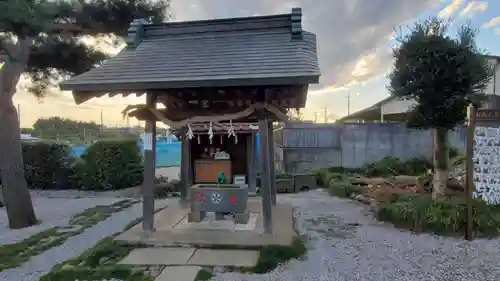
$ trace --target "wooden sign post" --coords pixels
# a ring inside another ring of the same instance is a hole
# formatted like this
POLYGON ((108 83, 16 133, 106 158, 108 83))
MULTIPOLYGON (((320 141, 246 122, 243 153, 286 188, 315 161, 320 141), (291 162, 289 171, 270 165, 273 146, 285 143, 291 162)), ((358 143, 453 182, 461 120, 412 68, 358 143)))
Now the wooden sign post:
MULTIPOLYGON (((500 110, 484 109, 477 109, 472 106, 468 106, 468 124, 466 150, 466 184, 465 188, 466 204, 466 222, 465 239, 469 241, 473 239, 473 214, 472 216, 473 193, 476 192, 476 195, 481 194, 490 188, 491 182, 485 182, 484 176, 486 172, 496 176, 499 173, 492 172, 494 166, 500 166, 500 159, 487 154, 496 154, 500 153, 500 146, 497 141, 492 139, 500 139, 500 110), (493 162, 490 160, 494 158, 493 162)), ((485 197, 488 204, 498 204, 499 202, 493 202, 494 199, 488 199, 488 197, 482 196, 483 201, 485 197)), ((500 175, 498 175, 498 180, 496 184, 500 186, 500 175)))
POLYGON ((465 188, 466 204, 466 227, 464 235, 465 239, 470 241, 474 238, 472 236, 473 228, 472 206, 473 184, 473 178, 474 168, 473 157, 474 135, 476 115, 476 108, 473 106, 469 106, 468 109, 467 139, 466 146, 466 184, 465 188))

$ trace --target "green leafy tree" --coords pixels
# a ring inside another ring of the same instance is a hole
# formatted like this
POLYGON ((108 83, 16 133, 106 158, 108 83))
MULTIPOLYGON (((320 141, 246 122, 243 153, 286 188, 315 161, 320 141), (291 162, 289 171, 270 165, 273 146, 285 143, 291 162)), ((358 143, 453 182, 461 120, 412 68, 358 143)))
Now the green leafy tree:
POLYGON ((24 178, 22 157, 20 143, 20 126, 13 100, 17 86, 23 74, 29 79, 31 92, 41 97, 49 87, 63 78, 84 72, 99 64, 109 56, 90 43, 97 39, 119 38, 126 34, 129 23, 136 18, 142 18, 157 23, 164 21, 167 16, 168 0, 69 0, 65 1, 41 0, 0 0, 0 54, 2 60, 0 74, 0 147, 0 172, 3 186, 2 191, 11 228, 22 228, 35 224, 36 220, 26 182, 24 178))
POLYGON ((476 44, 477 30, 467 24, 460 27, 455 38, 448 35, 448 24, 439 19, 432 19, 416 23, 405 36, 401 35, 397 38, 400 44, 394 51, 395 64, 389 76, 390 82, 389 89, 392 95, 402 98, 408 98, 416 101, 416 105, 410 113, 408 126, 414 128, 433 129, 434 147, 434 164, 435 172, 434 176, 433 193, 434 198, 443 194, 446 185, 448 174, 448 131, 465 122, 467 107, 471 104, 477 105, 480 99, 492 77, 492 69, 488 61, 476 44))

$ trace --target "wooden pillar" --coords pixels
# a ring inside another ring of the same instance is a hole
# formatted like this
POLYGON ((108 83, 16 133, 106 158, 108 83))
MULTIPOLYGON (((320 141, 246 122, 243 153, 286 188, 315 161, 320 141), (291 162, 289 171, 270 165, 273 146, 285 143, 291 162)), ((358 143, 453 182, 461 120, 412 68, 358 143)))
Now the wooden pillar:
POLYGON ((191 147, 190 144, 191 140, 186 137, 184 137, 181 144, 181 200, 184 201, 188 200, 188 192, 190 185, 190 177, 191 179, 190 172, 191 161, 190 152, 191 147))
POLYGON ((251 192, 256 192, 256 169, 255 152, 256 137, 255 133, 251 133, 247 138, 247 179, 248 191, 251 192))
MULTIPOLYGON (((145 232, 150 232, 154 231, 154 195, 155 173, 156 168, 155 165, 156 131, 156 122, 152 120, 147 120, 144 137, 144 166, 142 190, 143 196, 143 221, 142 225, 145 232)), ((152 94, 148 93, 146 97, 146 103, 149 108, 156 108, 157 96, 152 94)))
POLYGON ((268 131, 269 129, 268 137, 269 147, 268 145, 270 160, 270 172, 271 186, 270 190, 271 198, 272 205, 275 206, 276 204, 276 174, 275 169, 276 171, 275 162, 275 148, 274 133, 272 121, 268 122, 268 131))
POLYGON ((194 162, 192 156, 192 152, 191 154, 192 148, 193 140, 187 140, 187 155, 189 162, 188 160, 188 165, 187 172, 188 170, 187 183, 187 187, 186 192, 188 200, 189 198, 189 188, 193 185, 194 179, 194 162))
POLYGON ((269 132, 268 120, 266 115, 267 113, 266 111, 262 110, 259 117, 260 151, 261 184, 260 191, 262 198, 262 202, 263 226, 265 234, 272 234, 273 232, 272 212, 271 191, 270 165, 269 144, 268 136, 269 132))

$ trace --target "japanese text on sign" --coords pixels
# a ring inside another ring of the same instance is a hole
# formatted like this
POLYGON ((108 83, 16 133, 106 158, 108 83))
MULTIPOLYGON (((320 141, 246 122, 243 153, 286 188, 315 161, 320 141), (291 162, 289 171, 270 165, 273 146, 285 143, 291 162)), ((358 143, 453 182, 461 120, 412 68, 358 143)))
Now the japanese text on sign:
POLYGON ((236 205, 237 203, 237 197, 235 193, 232 193, 230 196, 229 200, 231 204, 236 205))
POLYGON ((207 200, 204 195, 202 191, 200 190, 198 190, 195 194, 194 201, 198 203, 203 202, 207 202, 207 200))

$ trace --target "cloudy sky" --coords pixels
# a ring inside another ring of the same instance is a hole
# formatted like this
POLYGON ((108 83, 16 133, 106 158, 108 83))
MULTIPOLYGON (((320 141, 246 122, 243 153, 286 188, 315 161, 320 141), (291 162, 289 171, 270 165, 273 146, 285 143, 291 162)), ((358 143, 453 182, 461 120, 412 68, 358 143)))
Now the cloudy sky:
MULTIPOLYGON (((437 15, 444 18, 451 18, 453 28, 467 21, 480 28, 479 45, 491 55, 500 55, 500 1, 434 0, 300 0, 293 1, 279 0, 255 0, 251 1, 237 0, 172 0, 171 12, 175 21, 206 19, 241 16, 273 14, 290 12, 291 8, 297 6, 303 9, 305 29, 317 34, 319 58, 322 72, 321 83, 310 90, 304 115, 311 120, 317 111, 322 116, 326 106, 329 115, 333 118, 346 115, 348 110, 347 97, 350 92, 350 111, 353 112, 364 108, 388 96, 386 75, 392 63, 391 48, 395 43, 393 39, 395 27, 406 25, 416 20, 437 15)), ((91 101, 79 106, 74 105, 70 93, 56 92, 40 101, 35 99, 28 93, 20 91, 15 98, 21 109, 21 122, 23 127, 30 127, 37 118, 57 116, 85 121, 100 122, 100 113, 103 109, 104 123, 112 126, 126 124, 120 114, 125 104, 143 102, 134 98, 103 98, 91 101)))

